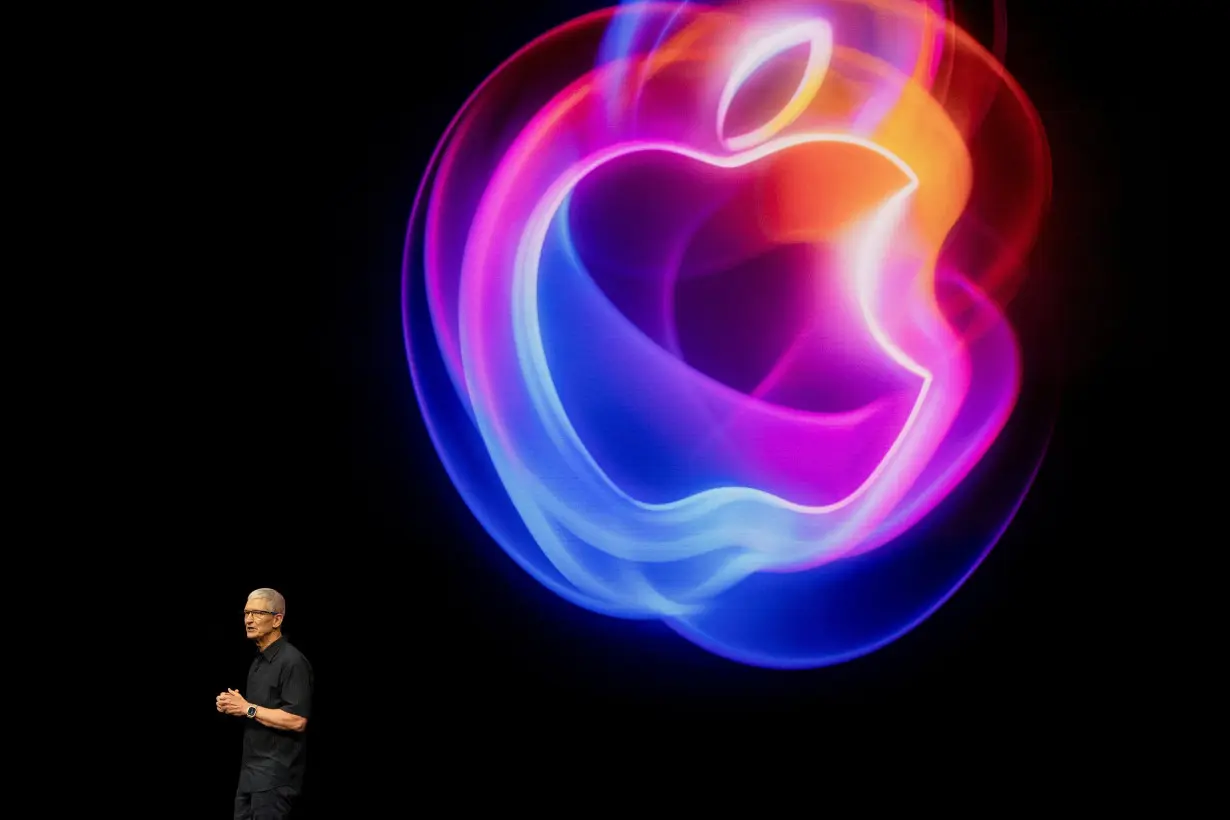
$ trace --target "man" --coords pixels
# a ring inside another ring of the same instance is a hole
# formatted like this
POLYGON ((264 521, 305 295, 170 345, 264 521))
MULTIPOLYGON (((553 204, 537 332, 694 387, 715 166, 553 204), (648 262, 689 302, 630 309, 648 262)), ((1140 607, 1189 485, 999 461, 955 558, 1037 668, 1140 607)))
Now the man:
POLYGON ((302 789, 306 762, 306 728, 310 711, 314 671, 305 656, 282 636, 281 628, 286 612, 285 598, 274 589, 263 588, 251 592, 243 612, 246 635, 257 647, 258 653, 249 670, 245 696, 233 688, 221 693, 216 699, 217 711, 246 720, 241 769, 235 804, 234 820, 281 820, 287 818, 302 789))

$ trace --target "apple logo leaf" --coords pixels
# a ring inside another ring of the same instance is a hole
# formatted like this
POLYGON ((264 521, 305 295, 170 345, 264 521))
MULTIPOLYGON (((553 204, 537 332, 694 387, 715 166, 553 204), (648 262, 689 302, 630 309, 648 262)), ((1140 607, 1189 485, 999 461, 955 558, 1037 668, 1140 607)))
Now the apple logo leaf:
POLYGON ((791 124, 805 111, 824 81, 833 54, 833 32, 829 23, 821 19, 810 19, 788 26, 758 40, 745 50, 729 76, 720 97, 717 112, 717 133, 723 145, 731 151, 742 151, 764 142, 791 124), (807 45, 807 60, 796 90, 775 115, 758 127, 736 134, 726 134, 733 102, 738 94, 762 68, 773 59, 807 45))

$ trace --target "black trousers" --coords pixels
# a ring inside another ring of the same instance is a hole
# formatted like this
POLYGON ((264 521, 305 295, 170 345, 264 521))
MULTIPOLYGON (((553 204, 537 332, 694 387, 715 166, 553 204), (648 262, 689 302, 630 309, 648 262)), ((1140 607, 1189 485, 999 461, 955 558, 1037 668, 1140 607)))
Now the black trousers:
POLYGON ((271 790, 247 793, 240 791, 236 793, 234 820, 285 820, 290 817, 297 794, 292 788, 283 786, 271 790))

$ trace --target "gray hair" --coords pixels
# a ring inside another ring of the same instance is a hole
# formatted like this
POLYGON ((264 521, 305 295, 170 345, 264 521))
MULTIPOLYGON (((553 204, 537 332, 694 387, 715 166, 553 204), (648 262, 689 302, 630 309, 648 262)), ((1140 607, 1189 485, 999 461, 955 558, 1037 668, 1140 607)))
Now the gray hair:
POLYGON ((249 601, 253 599, 263 599, 270 602, 274 611, 281 614, 285 615, 286 607, 285 598, 276 590, 269 588, 260 588, 250 593, 248 597, 249 601))

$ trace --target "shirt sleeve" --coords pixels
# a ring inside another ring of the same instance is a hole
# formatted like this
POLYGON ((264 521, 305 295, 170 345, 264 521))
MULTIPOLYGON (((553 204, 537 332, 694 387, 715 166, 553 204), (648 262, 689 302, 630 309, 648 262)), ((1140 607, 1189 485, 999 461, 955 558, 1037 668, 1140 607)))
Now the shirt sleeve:
POLYGON ((281 708, 285 711, 304 718, 310 718, 312 691, 312 671, 305 661, 299 661, 289 666, 282 686, 281 697, 283 704, 281 708))

